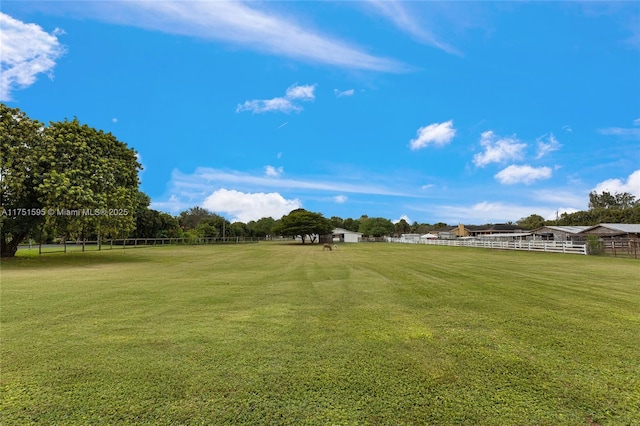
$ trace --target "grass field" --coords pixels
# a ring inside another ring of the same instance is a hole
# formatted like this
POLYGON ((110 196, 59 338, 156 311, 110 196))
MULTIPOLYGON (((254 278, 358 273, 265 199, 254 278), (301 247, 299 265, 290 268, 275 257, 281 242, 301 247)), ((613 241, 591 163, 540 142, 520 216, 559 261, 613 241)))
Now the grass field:
POLYGON ((193 246, 25 256, 1 262, 1 306, 0 424, 136 424, 449 425, 640 425, 640 261, 570 255, 379 243, 344 245, 337 251, 324 251, 318 246, 262 243, 249 245, 193 246))

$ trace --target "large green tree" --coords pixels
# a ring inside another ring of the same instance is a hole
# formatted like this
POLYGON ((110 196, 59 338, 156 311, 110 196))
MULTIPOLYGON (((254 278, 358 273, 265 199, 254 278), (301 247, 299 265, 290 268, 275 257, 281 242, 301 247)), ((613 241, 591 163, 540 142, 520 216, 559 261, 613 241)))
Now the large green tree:
POLYGON ((166 213, 149 208, 150 204, 150 197, 143 192, 139 192, 138 197, 139 203, 135 215, 136 223, 136 227, 131 236, 138 238, 176 238, 181 236, 182 232, 177 218, 166 213))
POLYGON ((325 218, 322 214, 318 213, 310 212, 304 209, 297 209, 284 216, 276 226, 275 232, 280 235, 284 236, 295 237, 299 236, 304 244, 306 239, 309 238, 311 243, 315 242, 316 235, 324 235, 331 234, 334 228, 330 220, 325 218))
POLYGON ((606 191, 600 193, 594 191, 589 194, 589 211, 579 211, 572 213, 563 213, 557 221, 553 221, 558 225, 595 225, 599 223, 640 223, 640 203, 636 201, 635 196, 629 193, 610 193, 606 191))
POLYGON ((606 191, 599 193, 592 191, 589 195, 589 207, 591 210, 600 208, 611 209, 625 209, 634 207, 638 204, 635 199, 635 196, 630 193, 625 192, 623 193, 616 193, 612 194, 606 191))
POLYGON ((247 225, 250 231, 250 235, 254 237, 267 238, 273 234, 273 229, 276 222, 274 218, 268 217, 259 219, 258 221, 250 221, 247 225))
POLYGON ((180 224, 184 230, 189 230, 196 229, 201 222, 208 219, 212 218, 215 214, 208 210, 199 206, 195 206, 188 209, 189 210, 184 211, 179 214, 179 220, 180 224))
POLYGON ((545 218, 537 214, 532 214, 526 218, 522 218, 517 221, 517 225, 521 228, 527 230, 531 230, 539 228, 545 226, 545 218))
POLYGON ((411 232, 411 225, 403 218, 398 221, 395 225, 395 234, 399 235, 409 233, 411 232))
POLYGON ((8 108, 5 104, 0 104, 0 245, 0 256, 7 257, 14 255, 20 242, 36 230, 41 227, 45 220, 46 211, 42 210, 43 206, 38 188, 42 181, 42 175, 46 165, 45 152, 43 141, 43 124, 30 118, 20 110, 8 108))
POLYGON ((392 235, 395 231, 395 225, 388 219, 380 217, 375 217, 371 218, 363 216, 360 221, 359 233, 360 231, 365 236, 369 236, 378 237, 392 235))
POLYGON ((0 141, 1 147, 0 172, 0 202, 2 213, 0 239, 2 257, 14 256, 19 243, 28 235, 46 226, 63 236, 97 235, 102 236, 127 236, 135 227, 134 216, 138 202, 138 171, 142 168, 137 160, 135 151, 112 135, 81 124, 77 119, 51 123, 46 127, 37 121, 31 119, 22 111, 0 104, 0 141))

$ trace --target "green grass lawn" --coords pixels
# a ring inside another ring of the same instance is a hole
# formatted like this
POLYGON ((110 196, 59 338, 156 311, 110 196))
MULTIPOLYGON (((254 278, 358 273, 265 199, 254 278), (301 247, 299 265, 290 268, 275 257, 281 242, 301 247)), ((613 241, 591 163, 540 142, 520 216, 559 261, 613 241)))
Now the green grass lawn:
POLYGON ((262 243, 258 244, 150 248, 34 256, 26 254, 1 262, 0 424, 137 424, 448 425, 640 425, 640 261, 586 256, 379 243, 343 245, 336 251, 324 251, 318 246, 262 243))

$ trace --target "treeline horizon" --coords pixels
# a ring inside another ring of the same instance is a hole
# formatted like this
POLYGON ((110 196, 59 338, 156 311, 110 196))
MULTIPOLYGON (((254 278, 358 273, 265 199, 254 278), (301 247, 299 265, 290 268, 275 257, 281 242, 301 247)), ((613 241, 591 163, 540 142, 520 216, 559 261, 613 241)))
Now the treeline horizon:
MULTIPOLYGON (((263 238, 277 234, 279 223, 283 220, 266 217, 245 223, 237 221, 232 222, 214 212, 198 206, 194 206, 175 215, 149 208, 150 200, 144 193, 140 193, 140 204, 136 217, 136 228, 130 236, 134 238, 181 238, 203 237, 212 238, 244 237, 263 238)), ((525 230, 532 230, 547 226, 592 226, 602 223, 640 223, 640 202, 630 193, 610 193, 605 191, 601 193, 590 192, 589 210, 561 214, 556 220, 548 220, 535 213, 514 222, 510 221, 502 224, 509 225, 525 230)), ((410 224, 404 218, 394 223, 389 218, 362 216, 358 218, 344 218, 333 216, 327 219, 333 228, 341 228, 355 232, 361 232, 365 236, 386 236, 413 233, 420 234, 451 229, 459 225, 437 222, 432 224, 415 222, 410 224)), ((490 227, 499 223, 485 223, 483 224, 463 224, 468 227, 490 227)), ((306 211, 304 208, 297 211, 306 211)))

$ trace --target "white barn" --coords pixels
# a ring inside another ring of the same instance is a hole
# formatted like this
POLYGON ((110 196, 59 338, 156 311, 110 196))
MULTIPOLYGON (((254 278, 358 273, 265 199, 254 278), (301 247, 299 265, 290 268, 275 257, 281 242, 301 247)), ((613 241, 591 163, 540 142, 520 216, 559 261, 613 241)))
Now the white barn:
POLYGON ((332 233, 333 242, 355 243, 359 242, 359 241, 363 234, 358 232, 351 231, 341 228, 335 228, 332 233))

